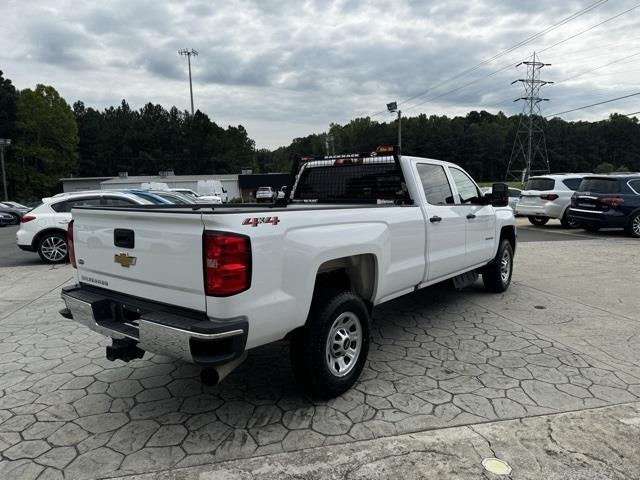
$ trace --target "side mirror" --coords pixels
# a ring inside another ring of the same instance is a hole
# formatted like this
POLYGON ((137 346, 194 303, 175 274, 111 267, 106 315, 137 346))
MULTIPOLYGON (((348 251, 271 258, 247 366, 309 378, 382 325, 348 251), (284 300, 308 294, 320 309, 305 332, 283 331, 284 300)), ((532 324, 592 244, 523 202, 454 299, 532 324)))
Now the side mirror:
POLYGON ((508 185, 505 183, 492 183, 491 203, 493 207, 504 207, 508 206, 509 194, 508 185))

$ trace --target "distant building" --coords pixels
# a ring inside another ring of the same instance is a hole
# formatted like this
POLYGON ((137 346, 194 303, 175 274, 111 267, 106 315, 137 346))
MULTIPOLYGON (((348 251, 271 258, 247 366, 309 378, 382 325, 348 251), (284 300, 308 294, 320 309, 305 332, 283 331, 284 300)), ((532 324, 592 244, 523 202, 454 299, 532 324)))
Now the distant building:
POLYGON ((127 172, 121 172, 115 177, 74 177, 61 179, 63 191, 67 192, 102 189, 139 189, 144 183, 164 183, 170 188, 186 188, 198 191, 198 181, 211 180, 219 180, 227 192, 229 200, 242 197, 246 200, 254 199, 256 190, 263 186, 271 186, 274 190, 278 190, 284 185, 288 184, 289 175, 280 173, 258 174, 248 173, 244 174, 198 175, 174 175, 172 171, 164 171, 157 175, 129 176, 127 172))
POLYGON ((92 190, 101 189, 101 182, 112 179, 114 177, 72 177, 68 178, 63 178, 59 180, 62 182, 63 192, 70 192, 88 190, 92 190))
POLYGON ((167 184, 169 188, 187 188, 197 192, 198 181, 209 180, 216 180, 220 181, 227 192, 229 200, 240 197, 240 190, 238 184, 238 174, 206 175, 176 175, 170 172, 160 172, 160 174, 155 176, 130 176, 124 172, 118 176, 102 181, 99 188, 106 189, 136 189, 141 187, 145 183, 163 183, 167 184))

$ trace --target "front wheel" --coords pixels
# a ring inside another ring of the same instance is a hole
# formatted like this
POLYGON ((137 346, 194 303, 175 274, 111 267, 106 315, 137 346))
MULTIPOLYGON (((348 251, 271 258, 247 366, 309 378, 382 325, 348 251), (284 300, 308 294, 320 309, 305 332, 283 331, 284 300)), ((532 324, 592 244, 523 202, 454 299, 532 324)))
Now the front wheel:
POLYGON ((306 325, 295 335, 290 344, 290 355, 293 372, 298 383, 313 396, 329 399, 341 395, 353 386, 361 374, 368 354, 369 344, 369 312, 363 301, 351 291, 330 290, 319 294, 314 299, 306 325))
POLYGON ((537 226, 542 226, 549 222, 549 217, 545 217, 529 216, 528 219, 530 223, 537 226))
POLYGON ((483 268, 482 272, 483 282, 486 290, 496 293, 501 293, 507 290, 510 284, 513 270, 513 248, 508 240, 504 239, 500 243, 496 257, 490 264, 483 268))
POLYGON ((61 233, 48 233, 40 239, 37 250, 39 255, 44 262, 50 264, 57 264, 66 262, 68 258, 68 254, 66 240, 66 236, 61 233))
POLYGON ((627 234, 631 236, 636 238, 640 238, 640 211, 631 217, 628 225, 625 230, 627 234))

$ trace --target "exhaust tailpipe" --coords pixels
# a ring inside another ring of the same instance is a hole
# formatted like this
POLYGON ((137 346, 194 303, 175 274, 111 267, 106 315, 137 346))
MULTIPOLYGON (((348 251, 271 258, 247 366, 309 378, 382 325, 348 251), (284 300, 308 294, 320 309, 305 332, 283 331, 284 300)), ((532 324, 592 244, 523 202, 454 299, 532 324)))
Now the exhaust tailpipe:
POLYGON ((202 383, 207 386, 214 386, 218 384, 236 368, 241 364, 242 364, 247 357, 247 352, 245 351, 241 356, 230 362, 225 364, 214 367, 206 367, 202 369, 200 376, 202 383))

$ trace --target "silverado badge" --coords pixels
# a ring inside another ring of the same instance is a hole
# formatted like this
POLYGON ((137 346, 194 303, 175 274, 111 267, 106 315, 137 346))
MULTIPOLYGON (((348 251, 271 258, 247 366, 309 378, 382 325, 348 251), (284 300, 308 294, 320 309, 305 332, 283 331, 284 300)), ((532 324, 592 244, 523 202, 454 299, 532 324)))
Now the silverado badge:
POLYGON ((136 264, 137 257, 129 256, 129 255, 125 253, 121 253, 119 254, 115 254, 114 257, 114 262, 118 263, 123 267, 128 268, 131 266, 136 264))

